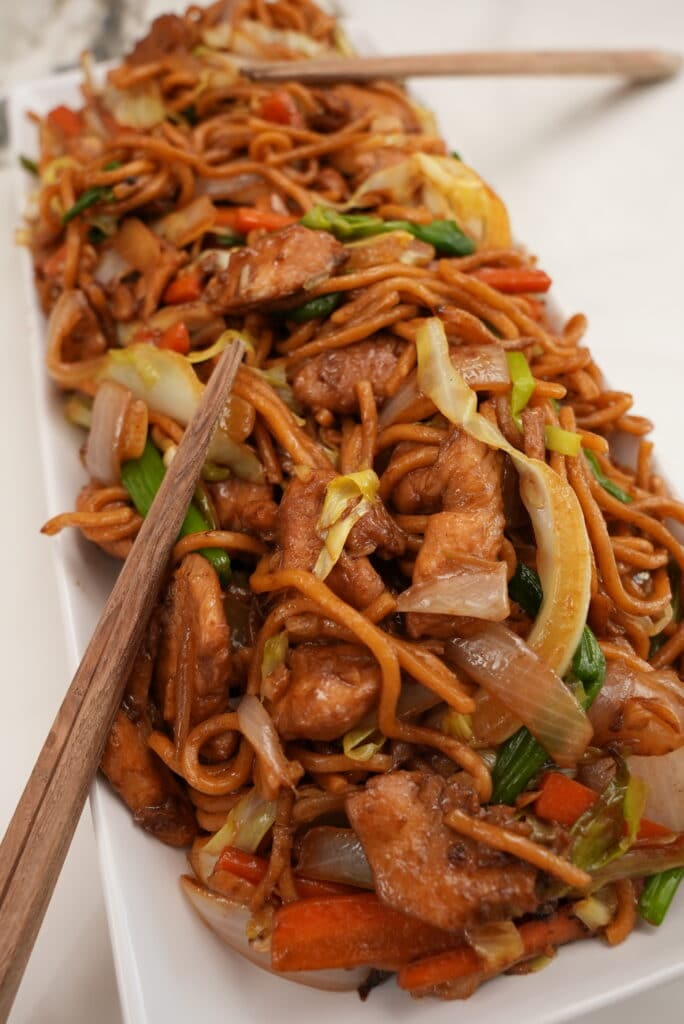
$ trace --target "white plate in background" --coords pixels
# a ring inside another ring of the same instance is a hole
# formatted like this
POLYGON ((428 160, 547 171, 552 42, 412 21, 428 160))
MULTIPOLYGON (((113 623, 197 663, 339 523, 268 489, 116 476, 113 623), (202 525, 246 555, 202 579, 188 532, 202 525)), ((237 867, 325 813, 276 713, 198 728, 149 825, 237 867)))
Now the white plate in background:
MULTIPOLYGON (((684 909, 681 903, 657 932, 641 928, 618 950, 609 950, 600 942, 583 942, 562 950, 547 970, 527 977, 503 978, 484 986, 471 1001, 456 1005, 428 1001, 414 1002, 391 983, 373 992, 364 1007, 353 994, 320 993, 273 978, 235 956, 206 930, 181 895, 176 879, 186 869, 183 855, 159 844, 133 825, 127 809, 98 781, 92 796, 103 879, 124 1013, 129 1024, 153 1024, 200 1019, 206 1024, 218 1024, 226 1019, 255 1024, 278 1012, 282 1024, 315 1024, 324 1016, 327 1024, 347 1024, 351 1013, 370 1024, 379 1024, 388 1017, 437 1024, 450 1024, 456 1014, 460 1024, 498 1024, 514 1010, 515 1019, 544 1024, 562 1021, 684 972, 684 909)), ((69 508, 85 478, 77 455, 81 434, 67 423, 43 367, 44 323, 33 288, 30 260, 24 252, 27 309, 42 446, 42 457, 50 514, 69 508)), ((74 668, 87 642, 113 578, 112 562, 72 532, 54 541, 64 619, 74 668)), ((35 152, 35 132, 23 117, 27 108, 43 112, 61 102, 74 103, 79 75, 74 72, 18 88, 11 99, 12 144, 15 152, 35 152)), ((681 360, 669 353, 661 334, 649 339, 648 358, 667 360, 681 375, 681 360)), ((684 474, 674 458, 676 435, 664 450, 664 466, 672 480, 684 482, 684 474)), ((657 407, 658 393, 646 377, 641 395, 652 410, 657 407)), ((30 179, 18 173, 18 210, 30 187, 30 179)), ((607 360, 609 373, 620 384, 620 366, 607 360)), ((601 346, 592 342, 602 363, 601 346)))

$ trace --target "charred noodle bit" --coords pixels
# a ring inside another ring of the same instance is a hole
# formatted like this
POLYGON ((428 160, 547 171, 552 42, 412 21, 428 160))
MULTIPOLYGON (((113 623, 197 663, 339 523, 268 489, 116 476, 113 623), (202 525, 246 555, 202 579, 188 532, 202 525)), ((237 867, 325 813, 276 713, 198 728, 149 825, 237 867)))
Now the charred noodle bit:
MULTIPOLYGON (((267 965, 272 924, 283 909, 300 922, 296 863, 314 830, 346 834, 352 803, 403 772, 470 794, 450 816, 440 870, 472 887, 476 929, 491 917, 491 890, 506 891, 505 851, 554 877, 554 888, 584 884, 588 877, 556 852, 570 849, 569 825, 555 823, 552 849, 533 841, 535 792, 547 793, 549 760, 604 785, 610 756, 637 754, 655 779, 683 745, 681 580, 684 546, 670 527, 684 524, 684 511, 654 469, 648 422, 632 413, 632 395, 609 389, 583 340, 588 323, 581 314, 558 326, 546 312, 547 268, 512 243, 506 208, 473 169, 449 153, 431 118, 395 83, 260 84, 240 75, 233 55, 285 61, 348 52, 335 20, 307 0, 237 0, 162 16, 100 88, 86 70, 82 107, 33 116, 40 148, 21 162, 35 175, 36 193, 23 235, 32 253, 38 297, 49 321, 45 363, 81 443, 87 475, 72 508, 48 520, 44 534, 74 527, 113 558, 126 558, 220 354, 236 332, 248 349, 169 565, 169 572, 107 747, 102 767, 138 824, 172 846, 191 843, 196 897, 233 935, 254 915, 238 947, 267 965), (364 503, 338 480, 357 472, 379 483, 364 503), (633 436, 631 463, 614 459, 622 435, 633 436), (240 877, 241 856, 253 859, 251 878, 240 877)), ((636 911, 654 924, 662 921, 682 875, 681 840, 640 835, 634 847, 606 866, 597 884, 616 884, 617 910, 604 935, 615 944, 632 930, 636 911)), ((416 947, 417 962, 368 963, 399 972, 399 983, 416 995, 465 997, 496 972, 474 950, 440 930, 436 943, 416 947)), ((526 960, 589 933, 559 896, 536 908, 545 918, 516 918, 526 960)), ((370 853, 357 837, 355 860, 344 847, 316 867, 325 887, 339 874, 368 886, 370 853)), ((434 833, 422 839, 408 803, 408 827, 416 852, 405 877, 428 879, 437 862, 434 833)), ((366 962, 359 923, 345 931, 343 916, 335 939, 343 967, 366 962)), ((374 920, 381 949, 388 921, 399 919, 377 896, 344 899, 374 920)), ((342 970, 320 982, 355 988, 364 975, 342 970)), ((388 832, 382 810, 372 801, 371 837, 388 832)), ((297 953, 283 929, 277 957, 297 953)), ((402 927, 435 935, 426 917, 402 927)), ((433 808, 441 824, 453 804, 433 808)))

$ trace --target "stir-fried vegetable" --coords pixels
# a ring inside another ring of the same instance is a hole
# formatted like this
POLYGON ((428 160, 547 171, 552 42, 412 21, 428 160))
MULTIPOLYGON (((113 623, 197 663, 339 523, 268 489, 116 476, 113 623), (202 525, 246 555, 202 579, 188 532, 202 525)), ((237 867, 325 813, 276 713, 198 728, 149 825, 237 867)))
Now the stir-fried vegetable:
POLYGON ((510 607, 508 599, 505 563, 473 558, 472 564, 465 562, 453 573, 418 582, 397 596, 397 609, 402 612, 416 612, 432 614, 462 615, 492 621, 501 621, 509 615, 510 607))
POLYGON ((646 788, 640 780, 630 774, 626 762, 620 761, 617 765, 615 774, 593 805, 578 818, 571 830, 571 857, 574 863, 585 870, 596 871, 625 853, 633 844, 637 836, 646 800, 646 788))
POLYGON ((468 944, 482 960, 487 970, 497 971, 516 962, 524 955, 524 944, 519 930, 512 921, 497 921, 465 928, 464 936, 468 944))
POLYGON ((306 323, 314 319, 326 317, 336 309, 340 302, 342 297, 342 293, 336 292, 332 292, 325 295, 320 296, 310 300, 302 305, 286 312, 286 318, 293 321, 298 324, 306 323))
MULTIPOLYGON (((99 378, 114 380, 126 387, 137 397, 143 399, 149 408, 169 416, 182 425, 187 426, 201 398, 204 388, 187 359, 177 352, 144 343, 135 343, 122 350, 109 349, 99 378)), ((261 481, 263 470, 254 452, 231 436, 231 411, 234 405, 234 397, 227 401, 226 412, 210 446, 209 456, 211 460, 227 466, 239 477, 251 481, 261 481)))
POLYGON ((427 207, 435 219, 452 220, 478 245, 484 247, 508 247, 511 242, 510 228, 505 206, 489 186, 467 165, 446 156, 442 157, 415 152, 404 161, 371 174, 359 187, 346 204, 346 209, 355 209, 367 205, 367 197, 379 192, 388 197, 389 201, 405 206, 419 204, 427 207))
POLYGON ((386 739, 374 726, 362 726, 351 730, 343 736, 343 750, 346 757, 362 762, 367 761, 382 749, 386 739))
MULTIPOLYGON (((125 462, 121 466, 121 475, 122 481, 140 515, 147 516, 166 471, 161 455, 149 438, 143 452, 139 458, 125 462)), ((201 554, 212 564, 224 586, 230 579, 230 558, 224 550, 207 548, 201 550, 201 554)), ((181 527, 180 536, 207 531, 211 527, 194 503, 189 508, 181 527)))
POLYGON ((593 474, 604 489, 612 496, 623 503, 627 504, 633 501, 632 496, 626 492, 613 481, 605 475, 595 453, 587 449, 583 449, 583 453, 588 464, 593 474))
POLYGON ((92 206, 101 203, 109 203, 114 201, 114 194, 111 188, 107 186, 94 186, 85 190, 71 207, 62 214, 62 224, 66 225, 76 217, 92 206))
POLYGON ((347 884, 366 889, 373 889, 374 885, 372 873, 362 845, 356 833, 351 828, 340 828, 329 826, 315 826, 306 832, 301 841, 297 871, 310 878, 347 884))
POLYGON ((363 470, 356 473, 336 477, 328 484, 322 510, 317 523, 317 529, 323 540, 323 545, 313 571, 320 579, 325 579, 341 555, 348 536, 355 524, 369 511, 376 498, 379 481, 377 476, 373 470, 363 470))
POLYGON ((214 834, 202 848, 202 854, 218 859, 226 847, 233 847, 243 851, 255 852, 266 834, 274 824, 276 813, 276 805, 274 801, 264 800, 254 787, 234 805, 228 814, 225 825, 214 834))
POLYGON ((577 432, 566 430, 550 423, 544 427, 546 447, 550 450, 566 456, 574 457, 580 454, 581 448, 581 440, 580 436, 577 432))
POLYGON ((549 668, 560 675, 565 674, 581 636, 589 603, 591 571, 591 550, 580 505, 572 488, 544 463, 527 457, 509 444, 498 429, 477 411, 477 396, 454 368, 450 360, 447 340, 441 320, 431 317, 416 333, 419 387, 448 419, 488 446, 505 451, 514 463, 520 477, 520 494, 530 516, 537 543, 537 558, 543 593, 542 604, 527 641, 529 646, 549 668))
POLYGON ((656 874, 649 878, 644 888, 638 903, 638 909, 641 916, 652 925, 658 926, 662 924, 684 876, 684 868, 678 867, 656 874))
POLYGON ((520 351, 506 352, 506 357, 512 386, 510 399, 511 411, 512 416, 519 430, 523 429, 522 425, 521 414, 526 407, 535 389, 535 382, 526 358, 520 351))
MULTIPOLYGON (((526 728, 521 728, 500 749, 492 775, 493 781, 493 798, 495 802, 512 803, 547 761, 547 753, 526 728)), ((584 692, 579 699, 586 711, 589 708, 603 685, 606 669, 605 658, 592 631, 585 625, 571 663, 571 676, 582 684, 584 692)), ((535 571, 522 563, 518 563, 515 573, 509 582, 509 594, 531 618, 537 615, 543 599, 543 592, 540 579, 535 571)))
POLYGON ((434 246, 437 251, 444 255, 461 256, 471 254, 475 249, 475 245, 453 220, 435 220, 426 224, 419 224, 403 220, 383 220, 377 216, 361 214, 344 214, 334 209, 319 205, 312 208, 302 218, 301 223, 313 230, 326 230, 342 241, 348 242, 398 230, 406 231, 418 239, 434 246))
MULTIPOLYGON (((580 817, 591 808, 595 807, 599 797, 595 791, 567 776, 557 772, 548 772, 544 776, 539 787, 539 795, 535 802, 535 812, 538 817, 569 827, 574 826, 580 817)), ((641 841, 656 840, 671 834, 667 828, 657 822, 641 817, 637 837, 641 841)))
POLYGON ((284 664, 287 656, 289 643, 287 631, 283 630, 267 640, 264 647, 261 669, 261 675, 263 681, 277 668, 284 664))

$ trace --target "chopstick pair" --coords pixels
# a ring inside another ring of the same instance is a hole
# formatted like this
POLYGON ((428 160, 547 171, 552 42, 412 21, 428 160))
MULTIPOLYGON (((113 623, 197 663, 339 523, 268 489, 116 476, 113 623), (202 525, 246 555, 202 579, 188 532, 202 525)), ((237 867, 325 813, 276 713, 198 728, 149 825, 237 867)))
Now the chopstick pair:
POLYGON ((284 61, 236 58, 236 62, 243 74, 255 80, 274 83, 291 80, 307 83, 367 82, 375 79, 452 76, 560 76, 615 75, 638 81, 654 81, 671 77, 682 68, 682 56, 676 53, 655 49, 644 50, 510 51, 479 51, 389 56, 331 57, 284 61))
POLYGON ((168 561, 244 352, 242 341, 236 341, 224 351, 145 520, 109 597, 85 653, 58 712, 0 846, 0 1022, 6 1020, 79 819, 154 604, 166 572, 168 561))

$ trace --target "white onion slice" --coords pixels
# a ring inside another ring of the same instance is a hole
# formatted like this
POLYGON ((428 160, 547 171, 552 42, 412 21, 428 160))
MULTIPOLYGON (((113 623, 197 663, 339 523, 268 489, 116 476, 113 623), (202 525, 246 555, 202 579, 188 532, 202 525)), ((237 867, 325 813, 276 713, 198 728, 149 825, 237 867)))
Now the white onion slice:
POLYGON ((317 826, 308 830, 302 840, 297 871, 308 878, 354 885, 366 889, 373 889, 374 885, 371 870, 362 845, 357 835, 352 829, 327 826, 317 826))
POLYGON ((592 727, 578 702, 559 676, 527 646, 521 638, 500 623, 488 623, 466 638, 456 639, 449 644, 449 656, 477 682, 499 699, 530 731, 558 765, 568 767, 577 763, 592 737, 592 727))
POLYGON ((188 876, 182 876, 181 883, 183 890, 193 908, 209 928, 233 950, 260 968, 280 978, 310 987, 328 991, 354 991, 367 979, 369 970, 366 966, 349 969, 332 969, 316 971, 278 972, 272 970, 269 952, 256 948, 248 941, 246 932, 252 913, 249 909, 219 894, 208 890, 188 876))
POLYGON ((131 271, 131 267, 127 262, 114 247, 107 247, 102 250, 100 257, 93 273, 93 276, 98 283, 105 286, 109 286, 118 278, 131 271))
POLYGON ((238 724, 243 734, 252 746, 267 772, 276 791, 279 783, 290 788, 302 774, 302 770, 298 763, 288 761, 283 752, 279 737, 272 719, 258 698, 252 694, 247 694, 242 699, 237 709, 238 724))
POLYGON ((646 817, 676 832, 684 832, 684 746, 666 755, 645 757, 633 756, 627 759, 630 771, 648 785, 648 794, 644 813, 646 817))
POLYGON ((414 612, 465 616, 492 621, 500 621, 508 617, 510 609, 507 587, 507 570, 506 563, 478 559, 474 564, 465 563, 453 573, 416 583, 397 597, 397 609, 401 612, 414 612))
POLYGON ((113 381, 103 381, 96 392, 91 414, 91 425, 85 453, 85 465, 92 479, 111 486, 120 480, 119 444, 125 427, 126 415, 132 396, 130 391, 113 381))

